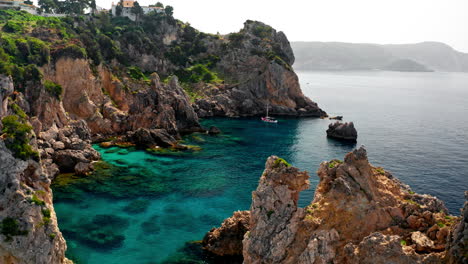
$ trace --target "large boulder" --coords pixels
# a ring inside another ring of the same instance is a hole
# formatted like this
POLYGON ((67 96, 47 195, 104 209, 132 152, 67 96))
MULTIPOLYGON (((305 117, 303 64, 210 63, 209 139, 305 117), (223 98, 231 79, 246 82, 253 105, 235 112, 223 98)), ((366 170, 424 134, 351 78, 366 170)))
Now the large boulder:
POLYGON ((329 127, 326 132, 328 137, 337 139, 342 140, 351 141, 355 142, 357 140, 358 134, 353 122, 349 122, 343 123, 337 121, 337 122, 329 124, 329 127))
POLYGON ((142 148, 152 148, 157 146, 165 148, 177 145, 177 140, 169 134, 166 130, 162 129, 151 129, 141 128, 135 131, 127 133, 127 139, 131 142, 142 148))

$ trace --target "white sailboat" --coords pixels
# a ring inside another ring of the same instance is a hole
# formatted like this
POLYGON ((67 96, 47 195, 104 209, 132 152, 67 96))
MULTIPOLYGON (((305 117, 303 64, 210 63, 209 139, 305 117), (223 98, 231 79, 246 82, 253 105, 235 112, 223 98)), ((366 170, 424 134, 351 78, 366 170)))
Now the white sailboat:
POLYGON ((266 115, 265 117, 261 117, 261 119, 263 122, 272 123, 278 123, 278 121, 274 118, 269 116, 269 104, 267 101, 266 115))

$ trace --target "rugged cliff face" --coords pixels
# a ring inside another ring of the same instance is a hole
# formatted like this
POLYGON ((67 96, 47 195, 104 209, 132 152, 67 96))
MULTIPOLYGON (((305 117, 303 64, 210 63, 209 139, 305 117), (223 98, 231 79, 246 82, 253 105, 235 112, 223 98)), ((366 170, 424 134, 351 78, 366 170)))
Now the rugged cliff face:
MULTIPOLYGON (((231 255, 242 254, 246 263, 462 263, 464 255, 460 253, 466 248, 466 240, 463 235, 466 230, 466 221, 447 214, 447 210, 441 201, 432 196, 416 194, 407 186, 401 183, 386 170, 369 165, 365 148, 360 148, 346 155, 344 162, 337 160, 322 163, 318 171, 320 181, 311 204, 305 208, 299 208, 297 204, 299 192, 309 187, 307 172, 302 172, 276 157, 269 157, 257 190, 252 193, 249 229, 244 235, 242 252, 227 251, 231 255), (447 243, 447 237, 452 237, 452 242, 447 243)), ((212 249, 215 244, 222 245, 215 240, 205 240, 205 249, 219 255, 223 248, 212 249)), ((207 236, 223 238, 229 235, 215 234, 222 230, 235 233, 238 229, 213 229, 207 236)))
MULTIPOLYGON (((103 135, 120 134, 140 128, 160 128, 165 129, 172 134, 177 135, 181 132, 196 131, 200 129, 197 116, 192 108, 188 97, 179 84, 177 77, 173 77, 168 84, 161 83, 159 77, 156 73, 151 74, 149 81, 138 81, 127 78, 117 79, 110 70, 103 66, 98 67, 98 76, 93 75, 86 59, 59 58, 55 63, 44 68, 44 78, 60 84, 63 88, 63 108, 57 105, 57 112, 66 111, 72 120, 85 120, 94 135, 99 134, 103 135)), ((54 118, 54 115, 41 114, 45 119, 54 118)), ((52 123, 48 119, 46 123, 52 123)), ((60 120, 55 120, 57 124, 60 120)))
POLYGON ((70 263, 64 256, 67 246, 57 225, 57 221, 52 201, 52 192, 50 188, 51 179, 38 162, 31 160, 24 161, 13 157, 10 151, 6 148, 4 143, 0 139, 0 184, 1 188, 0 203, 0 263, 16 264, 27 263, 70 263))
POLYGON ((283 32, 277 32, 272 28, 260 22, 252 21, 247 21, 240 32, 228 35, 223 43, 225 48, 215 52, 220 55, 220 60, 216 65, 216 71, 226 77, 225 84, 214 88, 205 87, 200 89, 204 97, 196 101, 196 109, 199 116, 249 116, 265 114, 266 107, 270 107, 270 113, 279 115, 308 116, 320 117, 327 115, 314 102, 304 96, 300 88, 297 76, 291 67, 295 59, 288 40, 283 32))

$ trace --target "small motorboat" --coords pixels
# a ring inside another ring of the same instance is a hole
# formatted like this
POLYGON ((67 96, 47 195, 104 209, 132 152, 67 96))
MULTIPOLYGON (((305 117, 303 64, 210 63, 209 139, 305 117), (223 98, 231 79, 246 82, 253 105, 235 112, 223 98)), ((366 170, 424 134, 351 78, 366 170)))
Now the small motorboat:
POLYGON ((266 115, 265 117, 261 117, 261 119, 263 122, 272 123, 279 123, 277 122, 279 121, 274 118, 269 116, 269 106, 267 103, 266 115))

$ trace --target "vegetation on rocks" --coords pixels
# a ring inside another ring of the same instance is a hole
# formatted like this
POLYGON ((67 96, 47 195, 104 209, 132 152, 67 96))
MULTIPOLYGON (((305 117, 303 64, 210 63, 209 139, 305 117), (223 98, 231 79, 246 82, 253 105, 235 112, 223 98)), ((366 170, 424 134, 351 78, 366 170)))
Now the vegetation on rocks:
POLYGON ((29 232, 26 230, 21 230, 19 226, 18 221, 13 218, 9 217, 7 217, 2 220, 0 227, 1 227, 1 234, 2 234, 6 237, 5 241, 11 241, 13 236, 25 235, 29 232))
POLYGON ((62 95, 63 90, 62 86, 54 82, 47 80, 44 82, 44 86, 47 92, 48 92, 52 95, 58 99, 60 99, 61 93, 62 95))
POLYGON ((287 167, 291 167, 291 164, 290 164, 285 160, 281 158, 277 158, 274 163, 273 167, 276 168, 278 168, 280 165, 281 164, 285 165, 287 167))
POLYGON ((37 151, 33 150, 32 146, 29 145, 30 137, 32 133, 32 127, 28 124, 26 119, 23 117, 27 116, 21 111, 19 115, 11 115, 7 116, 2 119, 2 123, 3 127, 2 132, 5 136, 5 143, 8 148, 12 151, 15 157, 21 159, 26 160, 30 158, 37 159, 39 158, 37 151))

